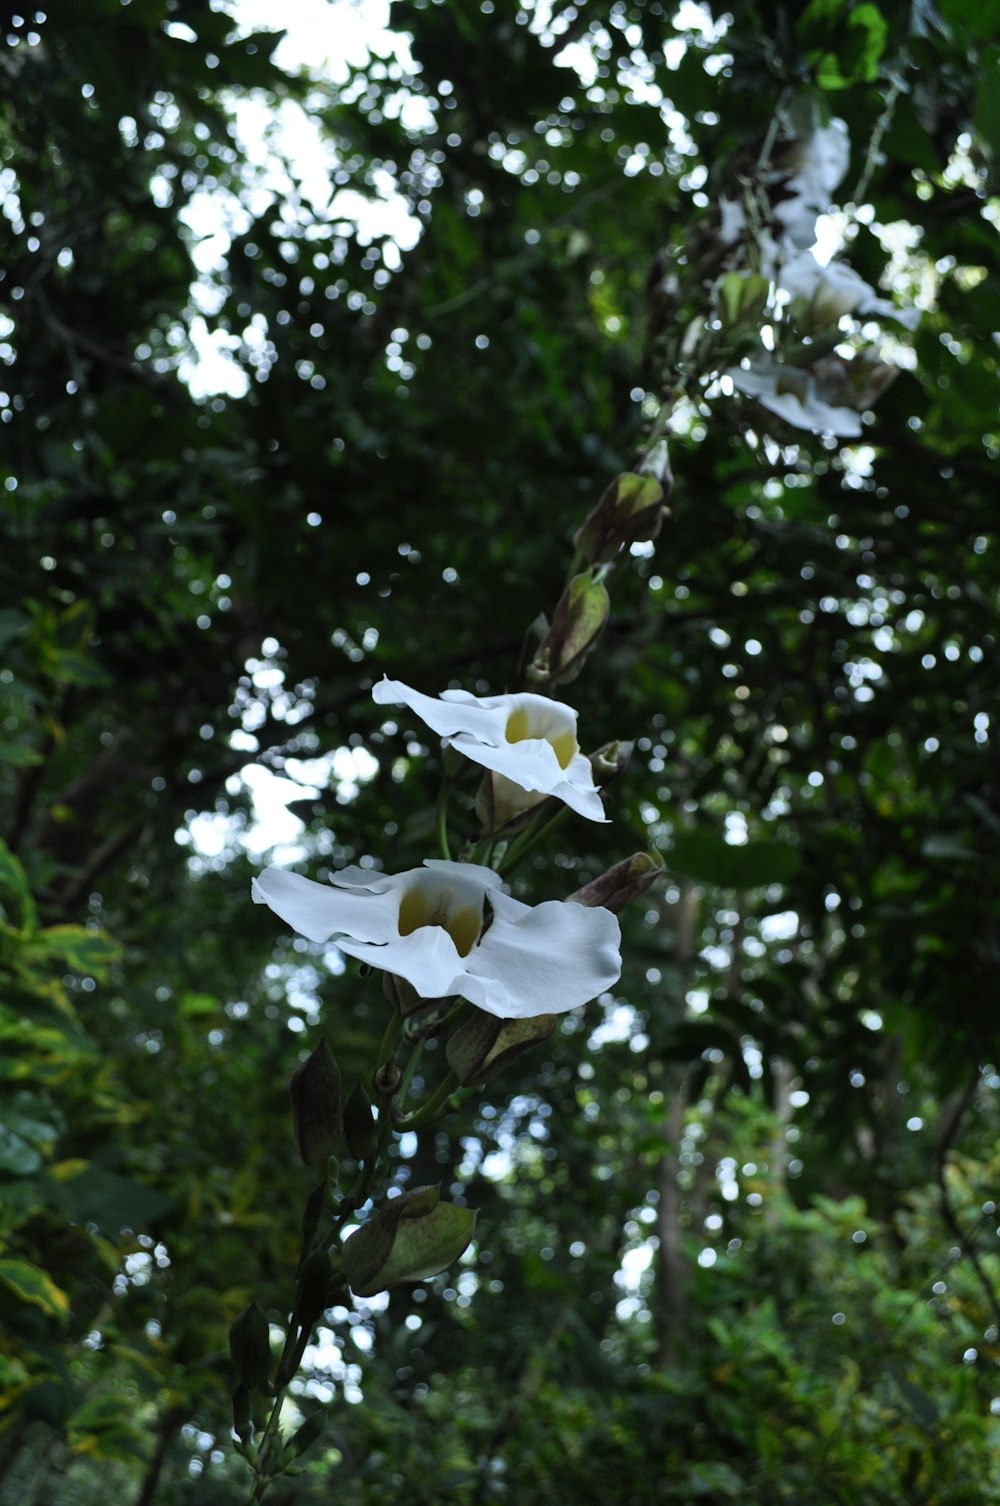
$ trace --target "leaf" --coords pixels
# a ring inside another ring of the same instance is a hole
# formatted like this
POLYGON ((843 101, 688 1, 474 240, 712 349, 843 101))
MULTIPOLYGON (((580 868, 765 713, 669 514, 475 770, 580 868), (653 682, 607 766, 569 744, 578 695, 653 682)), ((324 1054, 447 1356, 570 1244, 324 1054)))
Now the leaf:
POLYGON ((16 1294, 23 1301, 39 1307, 50 1316, 63 1321, 69 1312, 69 1298, 51 1279, 45 1271, 27 1261, 4 1257, 0 1262, 0 1281, 16 1294))
POLYGON ((24 614, 16 609, 10 608, 0 609, 0 649, 5 648, 7 644, 22 633, 30 624, 30 619, 24 614))
POLYGON ((995 161, 1000 159, 1000 48, 994 47, 983 59, 977 88, 975 114, 974 118, 976 129, 995 161))
POLYGON ((26 873, 21 863, 12 853, 4 842, 0 839, 0 899, 12 898, 16 904, 21 925, 28 927, 34 923, 35 909, 26 873))
POLYGON ((121 948, 103 932, 69 924, 60 924, 45 929, 34 936, 26 950, 26 958, 30 961, 56 961, 79 972, 102 976, 110 965, 121 956, 121 948))
POLYGON ((950 28, 961 45, 967 46, 975 40, 994 40, 1000 30, 1000 0, 978 0, 974 5, 967 0, 938 0, 938 7, 941 20, 950 28))
POLYGON ((39 1170, 43 1163, 43 1158, 37 1149, 21 1135, 6 1125, 0 1124, 0 1170, 8 1172, 16 1176, 28 1176, 39 1170))
POLYGON ((145 1436, 132 1424, 135 1413, 134 1405, 125 1394, 118 1392, 106 1392, 87 1401, 72 1414, 67 1423, 68 1440, 72 1450, 95 1458, 113 1460, 125 1463, 146 1459, 145 1436))
POLYGON ((888 1364, 886 1369, 901 1397, 917 1421, 925 1431, 932 1432, 941 1422, 941 1411, 937 1400, 905 1377, 896 1365, 888 1364))
POLYGON ((59 1190, 59 1201, 76 1222, 96 1224, 108 1237, 115 1237, 123 1227, 136 1231, 144 1228, 167 1211, 172 1201, 156 1188, 146 1186, 91 1162, 81 1174, 65 1178, 59 1190))
POLYGON ((667 859, 670 868, 693 878, 725 888, 748 889, 787 882, 799 868, 799 854, 795 847, 773 841, 753 842, 740 846, 727 843, 723 836, 706 831, 686 831, 677 836, 667 859))
POLYGON ((922 844, 921 851, 924 856, 966 862, 974 862, 981 861, 980 854, 966 844, 960 836, 940 833, 929 836, 922 844))
POLYGON ((50 1145, 56 1140, 64 1125, 62 1114, 47 1100, 27 1092, 20 1092, 4 1114, 4 1120, 0 1125, 0 1168, 18 1176, 29 1175, 38 1170, 44 1162, 39 1148, 50 1145))

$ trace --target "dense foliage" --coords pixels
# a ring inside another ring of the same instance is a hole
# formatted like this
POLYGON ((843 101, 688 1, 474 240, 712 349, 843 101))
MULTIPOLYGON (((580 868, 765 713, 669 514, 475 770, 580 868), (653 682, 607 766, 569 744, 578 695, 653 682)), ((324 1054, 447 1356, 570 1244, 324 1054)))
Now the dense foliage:
MULTIPOLYGON (((287 1310, 308 1180, 288 1126, 287 1078, 323 1034, 349 1083, 369 1073, 388 1012, 380 984, 249 904, 249 882, 275 832, 255 803, 282 789, 298 822, 270 857, 312 873, 360 861, 398 872, 435 851, 438 742, 408 713, 376 708, 369 691, 384 672, 435 694, 451 683, 484 695, 515 688, 526 632, 560 597, 580 525, 613 477, 631 467, 666 390, 674 486, 665 527, 614 571, 609 627, 567 695, 589 746, 634 739, 633 761, 609 787, 609 828, 571 818, 517 875, 522 898, 562 898, 635 849, 661 852, 667 880, 623 913, 623 980, 430 1131, 399 1143, 397 1185, 437 1182, 480 1211, 475 1244, 449 1276, 326 1312, 296 1402, 330 1409, 327 1431, 274 1501, 659 1501, 1000 1502, 1000 1259, 995 1198, 1000 1172, 997 688, 1000 49, 994 0, 668 7, 653 0, 525 5, 397 1, 369 56, 329 77, 202 0, 62 0, 47 10, 0 6, 0 480, 0 1503, 238 1500, 246 1468, 232 1450, 228 1325, 252 1297, 280 1324, 287 1310), (738 262, 720 234, 720 204, 740 198, 801 110, 845 121, 851 156, 833 220, 853 269, 921 321, 856 327, 899 371, 852 444, 789 425, 717 379, 745 353, 746 324, 718 291, 738 262), (326 153, 320 175, 264 150, 253 120, 300 121, 305 113, 326 153)), ((474 834, 473 786, 459 787, 457 825, 474 834)), ((444 1051, 429 1041, 424 1079, 433 1091, 444 1051)))

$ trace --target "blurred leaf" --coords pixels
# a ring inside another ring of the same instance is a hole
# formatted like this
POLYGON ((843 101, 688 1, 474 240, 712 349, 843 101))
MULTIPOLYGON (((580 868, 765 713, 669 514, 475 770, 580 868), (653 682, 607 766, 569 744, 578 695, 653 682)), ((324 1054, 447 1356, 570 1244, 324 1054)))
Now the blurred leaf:
POLYGON ((748 889, 786 882, 793 877, 799 867, 799 854, 795 848, 775 842, 751 842, 744 845, 728 844, 722 836, 705 831, 685 831, 676 835, 666 859, 669 868, 693 878, 725 888, 748 889))
POLYGON ((69 1311, 69 1300, 65 1293, 53 1282, 46 1272, 25 1260, 2 1257, 0 1261, 0 1281, 18 1296, 22 1301, 41 1308, 47 1315, 64 1321, 69 1311))

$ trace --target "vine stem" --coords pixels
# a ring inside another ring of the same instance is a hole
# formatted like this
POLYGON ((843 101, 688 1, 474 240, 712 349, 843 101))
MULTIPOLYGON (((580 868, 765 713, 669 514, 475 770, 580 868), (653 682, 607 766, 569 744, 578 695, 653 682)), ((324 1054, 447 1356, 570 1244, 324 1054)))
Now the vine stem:
POLYGON ((545 817, 540 813, 513 844, 499 865, 498 872, 505 877, 510 873, 547 837, 569 817, 569 807, 564 806, 553 815, 545 817))
POLYGON ((391 1060, 402 1028, 402 1017, 397 1009, 393 1009, 380 1044, 375 1069, 375 1075, 391 1060))
POLYGON ((450 1070, 443 1082, 431 1097, 417 1110, 410 1116, 404 1117, 397 1122, 397 1128, 402 1131, 416 1130, 433 1121, 444 1108, 448 1100, 459 1086, 458 1076, 450 1070))
POLYGON ((447 805, 451 787, 451 781, 445 777, 442 781, 437 800, 437 829, 440 849, 442 858, 448 861, 452 859, 447 827, 447 805))
MULTIPOLYGON (((290 1316, 284 1344, 276 1373, 278 1382, 270 1411, 254 1462, 254 1476, 250 1502, 261 1502, 270 1482, 261 1472, 261 1467, 266 1464, 278 1426, 280 1414, 289 1380, 298 1368, 303 1342, 303 1326, 298 1310, 298 1285, 295 1302, 290 1316), (290 1373, 287 1379, 282 1379, 291 1359, 290 1373)), ((300 1271, 315 1242, 315 1230, 304 1224, 299 1263, 300 1271)), ((328 1179, 328 1162, 324 1160, 319 1164, 317 1186, 324 1186, 328 1179)), ((308 1342, 308 1332, 304 1337, 308 1342)))

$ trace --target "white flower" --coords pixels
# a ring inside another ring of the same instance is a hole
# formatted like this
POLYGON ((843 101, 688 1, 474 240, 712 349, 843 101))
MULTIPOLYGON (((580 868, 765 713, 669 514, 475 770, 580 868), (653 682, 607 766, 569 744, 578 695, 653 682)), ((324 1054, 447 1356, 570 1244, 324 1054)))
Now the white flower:
POLYGON ((847 172, 850 156, 850 145, 846 124, 840 120, 833 120, 829 126, 812 130, 809 135, 795 139, 785 154, 782 165, 785 171, 792 170, 783 185, 790 196, 774 206, 774 217, 782 228, 784 238, 798 249, 809 248, 816 240, 816 218, 830 209, 833 194, 847 172))
POLYGON ((800 137, 793 142, 785 158, 786 166, 794 170, 788 186, 824 210, 829 207, 833 194, 847 173, 850 160, 850 142, 846 122, 841 119, 833 119, 827 126, 813 129, 808 136, 800 137))
POLYGON ((919 310, 898 308, 888 300, 877 297, 875 290, 852 269, 840 263, 821 266, 808 250, 789 261, 780 274, 779 283, 794 298, 799 298, 807 304, 814 327, 819 328, 836 324, 846 315, 857 314, 860 318, 870 314, 891 318, 909 328, 914 328, 919 320, 919 310))
POLYGON ((541 797, 554 796, 584 817, 600 822, 607 819, 594 781, 590 761, 581 753, 577 739, 577 714, 573 708, 540 695, 524 693, 478 698, 462 690, 445 690, 440 698, 430 697, 386 677, 372 689, 373 699, 380 705, 404 703, 450 746, 472 761, 500 776, 494 787, 495 803, 522 809, 538 801, 523 800, 520 791, 541 797), (506 780, 516 788, 516 793, 507 789, 506 780))
POLYGON ((858 437, 862 431, 860 415, 851 408, 830 405, 815 377, 808 370, 761 364, 748 368, 730 368, 726 373, 738 390, 754 398, 766 408, 796 427, 817 432, 828 432, 843 438, 858 437))
POLYGON ((455 862, 426 860, 424 867, 393 876, 353 867, 336 873, 327 885, 275 867, 266 868, 252 883, 253 901, 266 904, 301 934, 316 942, 333 940, 343 953, 405 979, 425 999, 459 995, 498 1018, 528 1018, 547 1013, 561 1013, 582 1005, 617 981, 621 971, 620 930, 616 917, 604 908, 590 908, 568 901, 546 901, 533 908, 502 892, 500 875, 486 868, 455 862), (493 918, 483 933, 487 902, 493 918))

